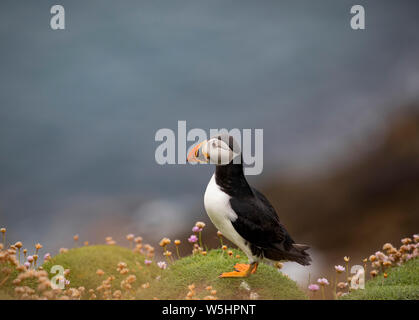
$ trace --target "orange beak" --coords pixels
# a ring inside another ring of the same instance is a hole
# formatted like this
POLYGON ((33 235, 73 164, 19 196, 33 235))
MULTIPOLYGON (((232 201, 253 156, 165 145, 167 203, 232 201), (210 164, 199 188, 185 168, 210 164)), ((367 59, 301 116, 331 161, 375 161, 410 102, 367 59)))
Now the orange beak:
MULTIPOLYGON (((199 149, 201 148, 201 146, 207 141, 203 141, 192 148, 187 157, 187 162, 191 163, 195 162, 202 163, 206 163, 206 162, 199 159, 199 153, 203 151, 199 149)), ((206 158, 209 158, 206 156, 205 154, 206 158)))

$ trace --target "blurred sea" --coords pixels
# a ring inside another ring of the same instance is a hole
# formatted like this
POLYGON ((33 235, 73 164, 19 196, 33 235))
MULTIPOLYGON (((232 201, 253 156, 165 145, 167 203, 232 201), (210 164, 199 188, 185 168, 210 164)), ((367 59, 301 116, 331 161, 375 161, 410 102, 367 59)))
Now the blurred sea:
POLYGON ((64 0, 60 2, 66 9, 66 31, 52 31, 49 27, 51 1, 44 2, 3 0, 0 6, 0 226, 7 226, 9 241, 42 242, 48 251, 71 246, 72 234, 80 233, 81 239, 98 242, 108 235, 118 238, 129 232, 140 233, 155 241, 162 237, 188 231, 193 224, 192 217, 204 217, 202 198, 213 167, 180 165, 160 166, 154 161, 154 152, 159 143, 154 141, 155 132, 161 128, 176 129, 178 120, 186 120, 189 128, 264 128, 264 173, 259 177, 250 177, 251 183, 259 185, 278 174, 300 175, 330 167, 349 144, 362 142, 363 138, 380 127, 395 108, 419 98, 419 3, 415 1, 357 1, 366 8, 366 31, 352 31, 349 26, 351 1, 160 1, 98 1, 64 0))

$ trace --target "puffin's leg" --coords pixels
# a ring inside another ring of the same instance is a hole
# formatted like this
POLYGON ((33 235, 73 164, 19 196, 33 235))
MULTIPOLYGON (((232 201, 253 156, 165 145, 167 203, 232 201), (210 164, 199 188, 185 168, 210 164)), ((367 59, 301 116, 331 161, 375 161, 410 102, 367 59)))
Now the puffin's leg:
POLYGON ((258 265, 260 263, 256 262, 254 267, 252 271, 250 272, 253 274, 257 271, 258 265))
POLYGON ((218 277, 223 278, 240 277, 238 278, 244 277, 248 277, 253 271, 257 266, 257 262, 254 262, 249 265, 243 264, 243 266, 241 266, 242 270, 230 272, 223 273, 218 277))

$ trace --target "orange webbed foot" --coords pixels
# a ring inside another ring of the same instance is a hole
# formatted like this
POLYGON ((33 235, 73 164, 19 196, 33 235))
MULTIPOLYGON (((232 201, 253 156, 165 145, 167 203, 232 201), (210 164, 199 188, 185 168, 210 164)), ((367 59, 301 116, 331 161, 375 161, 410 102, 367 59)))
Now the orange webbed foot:
POLYGON ((238 263, 234 266, 235 270, 244 272, 248 270, 248 269, 252 267, 251 274, 254 274, 256 272, 257 268, 257 264, 256 264, 253 266, 249 264, 240 264, 238 263))
POLYGON ((239 278, 246 277, 249 275, 245 272, 238 271, 235 271, 231 272, 227 272, 223 273, 218 277, 221 278, 239 278))
POLYGON ((223 273, 218 277, 223 278, 238 278, 247 277, 251 274, 255 273, 257 268, 258 263, 255 263, 251 264, 237 264, 234 266, 235 270, 236 271, 223 273))

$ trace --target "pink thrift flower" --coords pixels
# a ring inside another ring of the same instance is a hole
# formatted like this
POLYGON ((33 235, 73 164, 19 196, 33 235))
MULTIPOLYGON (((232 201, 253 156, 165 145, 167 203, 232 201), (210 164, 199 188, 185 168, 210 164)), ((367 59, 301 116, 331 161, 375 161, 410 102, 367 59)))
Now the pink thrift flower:
POLYGON ((161 261, 157 263, 158 267, 163 270, 167 268, 167 266, 166 262, 162 261, 161 261))
POLYGON ((195 225, 192 229, 193 232, 196 233, 203 231, 202 230, 202 229, 196 226, 195 225))
POLYGON ((189 242, 191 243, 195 243, 199 240, 198 239, 195 235, 191 235, 188 239, 189 242))
POLYGON ((327 279, 325 278, 319 278, 317 281, 319 284, 325 286, 325 285, 329 285, 329 283, 327 279))
POLYGON ((145 261, 144 259, 144 264, 147 266, 151 265, 152 261, 147 259, 145 261))
POLYGON ((377 251, 375 254, 375 255, 378 259, 382 261, 386 259, 387 258, 385 254, 384 255, 381 251, 377 251))
POLYGON ((33 256, 28 256, 27 259, 27 261, 31 263, 31 262, 35 261, 34 260, 33 256))
POLYGON ((31 265, 29 262, 25 262, 24 265, 26 268, 30 268, 30 264, 31 265))
POLYGON ((336 272, 341 273, 345 271, 345 267, 341 266, 342 265, 339 265, 335 266, 335 268, 336 272))
POLYGON ((309 290, 313 292, 317 291, 321 288, 316 284, 310 284, 308 287, 309 290))

